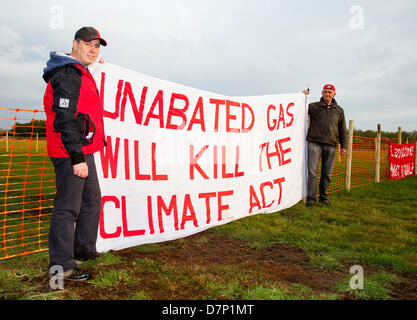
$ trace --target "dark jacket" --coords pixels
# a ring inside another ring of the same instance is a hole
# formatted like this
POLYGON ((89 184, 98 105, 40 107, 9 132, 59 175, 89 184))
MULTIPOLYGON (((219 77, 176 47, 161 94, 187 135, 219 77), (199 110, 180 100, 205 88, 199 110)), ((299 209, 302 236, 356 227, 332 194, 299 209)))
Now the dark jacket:
POLYGON ((343 149, 347 149, 346 136, 346 123, 343 109, 337 105, 336 99, 333 99, 331 104, 329 107, 324 101, 322 97, 320 101, 309 104, 309 108, 308 113, 310 117, 310 124, 307 136, 308 141, 328 144, 336 146, 339 142, 343 149))
POLYGON ((46 113, 46 128, 47 148, 49 156, 55 158, 70 157, 73 165, 80 163, 85 161, 84 154, 91 154, 103 148, 104 144, 103 110, 95 81, 90 72, 77 60, 69 56, 62 53, 51 52, 51 58, 48 62, 43 77, 47 85, 44 97, 44 109, 46 113))

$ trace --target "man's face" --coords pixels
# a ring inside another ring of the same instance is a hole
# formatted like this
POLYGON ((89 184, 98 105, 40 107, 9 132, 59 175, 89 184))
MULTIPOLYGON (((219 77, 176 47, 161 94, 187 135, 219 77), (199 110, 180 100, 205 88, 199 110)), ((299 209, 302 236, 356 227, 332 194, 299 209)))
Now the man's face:
POLYGON ((331 102, 334 97, 336 94, 335 92, 331 90, 326 89, 322 91, 322 95, 325 101, 327 102, 331 102))
POLYGON ((100 40, 96 39, 88 42, 81 40, 74 40, 73 43, 73 50, 71 54, 71 55, 82 63, 86 66, 87 66, 94 62, 97 58, 99 54, 100 50, 100 40))

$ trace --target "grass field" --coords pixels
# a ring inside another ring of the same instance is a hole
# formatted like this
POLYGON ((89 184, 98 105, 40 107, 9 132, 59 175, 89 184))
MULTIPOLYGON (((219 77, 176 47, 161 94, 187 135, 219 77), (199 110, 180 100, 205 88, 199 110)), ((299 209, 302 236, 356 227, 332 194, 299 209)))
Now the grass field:
POLYGON ((262 300, 283 299, 288 300, 309 299, 417 299, 417 177, 409 177, 399 181, 386 181, 332 194, 332 206, 307 207, 301 202, 291 208, 273 214, 252 216, 182 239, 156 244, 145 245, 105 254, 94 261, 84 263, 82 267, 92 270, 94 278, 86 283, 65 283, 64 290, 51 290, 47 276, 48 252, 42 252, 0 261, 0 299, 140 299, 258 299, 262 300), (353 274, 348 271, 356 264, 364 270, 364 289, 351 289, 349 284, 353 274))

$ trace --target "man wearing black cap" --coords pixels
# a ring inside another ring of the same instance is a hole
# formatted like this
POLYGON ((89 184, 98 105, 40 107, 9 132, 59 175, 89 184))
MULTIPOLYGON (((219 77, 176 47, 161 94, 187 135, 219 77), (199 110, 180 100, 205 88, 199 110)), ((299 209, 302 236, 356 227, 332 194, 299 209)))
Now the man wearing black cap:
MULTIPOLYGON (((327 191, 330 181, 335 153, 336 146, 340 142, 340 155, 346 154, 346 126, 344 113, 343 109, 339 106, 334 98, 336 94, 334 85, 327 84, 323 87, 321 101, 309 104, 308 113, 310 117, 310 124, 307 136, 308 144, 308 174, 307 197, 307 206, 312 206, 316 204, 317 200, 317 177, 320 158, 322 163, 321 168, 321 174, 319 188, 319 202, 325 205, 329 205, 330 203, 327 191)), ((303 92, 308 95, 308 90, 303 92)))
POLYGON ((95 81, 87 67, 98 59, 101 45, 106 46, 106 41, 102 39, 98 31, 91 27, 84 27, 76 32, 73 42, 71 55, 60 52, 51 52, 43 77, 47 85, 44 97, 44 107, 46 115, 46 129, 47 149, 55 168, 56 178, 56 194, 51 218, 49 240, 50 266, 50 276, 55 276, 58 271, 62 271, 65 280, 78 281, 84 281, 91 278, 91 273, 78 268, 77 261, 95 258, 98 254, 96 250, 96 243, 98 226, 101 207, 101 194, 93 154, 104 147, 103 111, 95 81))

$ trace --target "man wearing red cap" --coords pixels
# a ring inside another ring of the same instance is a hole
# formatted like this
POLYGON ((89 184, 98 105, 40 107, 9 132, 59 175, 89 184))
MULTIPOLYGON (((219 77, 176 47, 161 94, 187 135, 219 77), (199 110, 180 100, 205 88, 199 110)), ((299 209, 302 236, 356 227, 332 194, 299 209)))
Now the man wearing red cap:
POLYGON ((321 174, 319 188, 319 202, 325 205, 330 205, 327 189, 330 183, 330 178, 332 171, 336 147, 340 142, 340 155, 346 154, 346 123, 343 109, 339 106, 334 98, 336 94, 334 85, 327 84, 323 87, 322 96, 319 102, 309 104, 309 108, 308 113, 310 117, 310 124, 307 136, 308 144, 308 167, 307 206, 314 206, 317 202, 317 177, 320 158, 322 163, 321 168, 321 174))
POLYGON ((98 226, 101 207, 101 194, 93 154, 104 147, 103 111, 95 81, 87 67, 98 59, 101 45, 106 46, 106 41, 102 39, 98 31, 91 27, 84 27, 76 32, 72 45, 72 51, 70 55, 59 52, 51 52, 43 77, 47 85, 44 97, 44 107, 46 115, 46 129, 47 149, 55 168, 56 178, 56 192, 50 225, 49 242, 50 264, 50 276, 55 276, 62 271, 64 280, 79 281, 88 280, 91 276, 90 272, 78 269, 76 261, 95 258, 98 254, 96 250, 96 243, 98 226))

